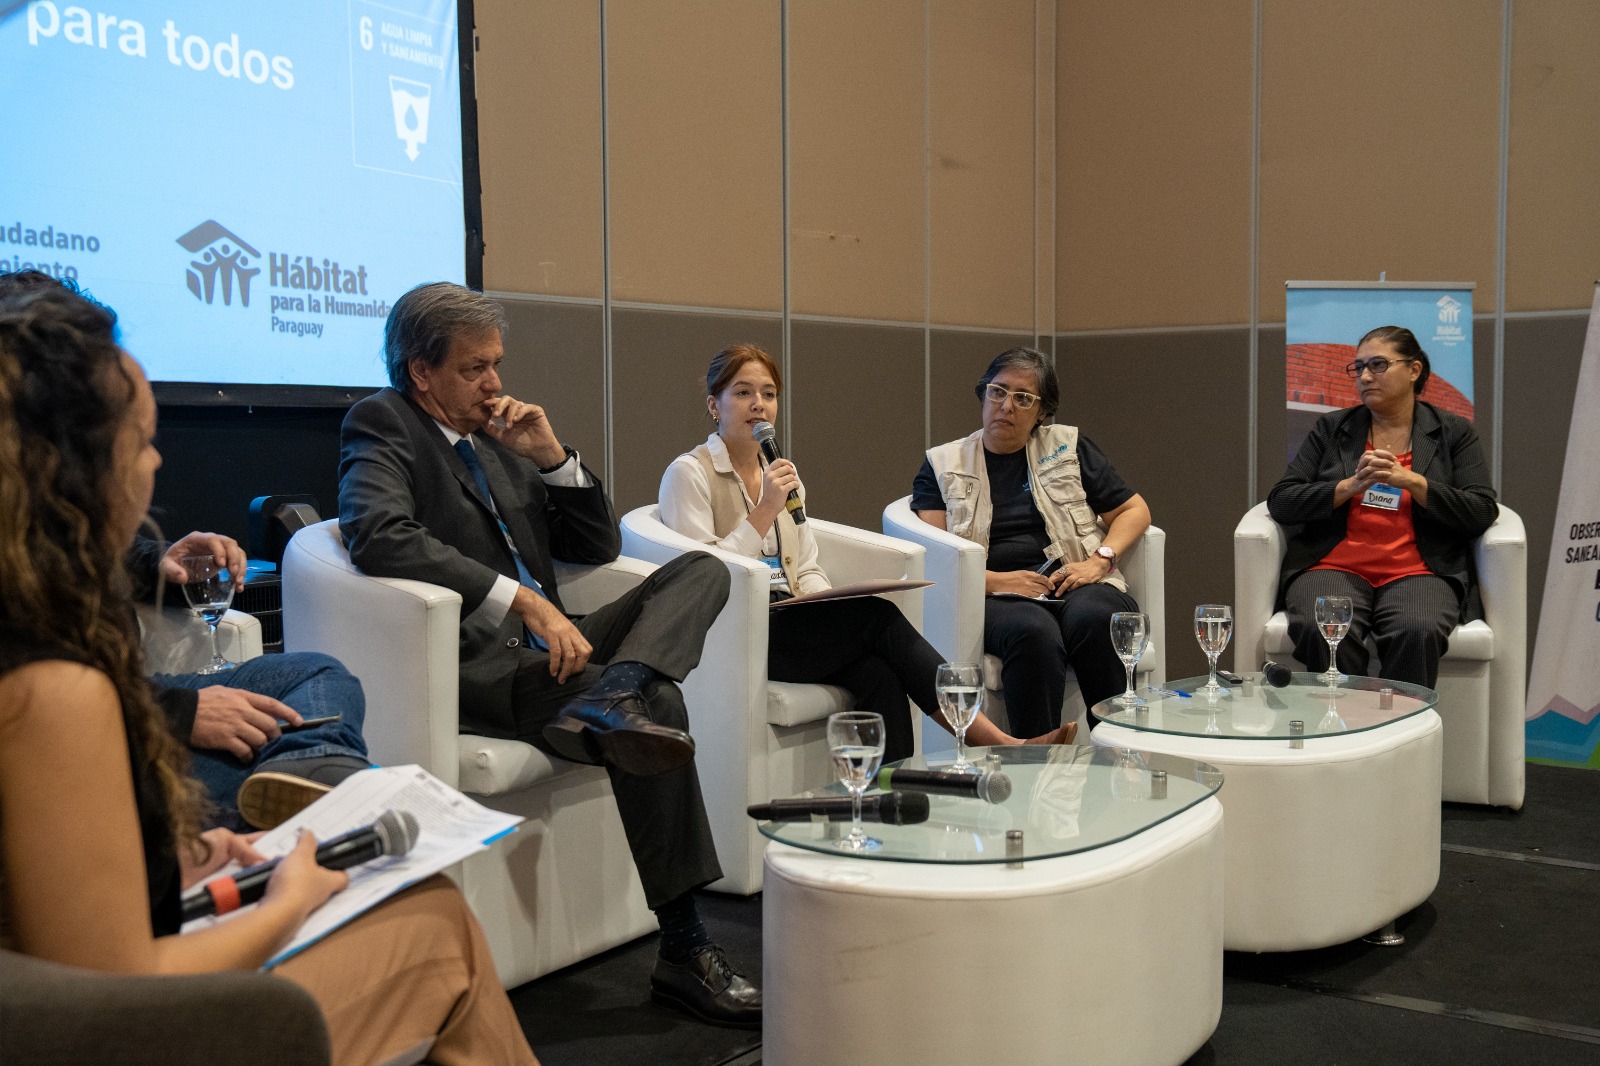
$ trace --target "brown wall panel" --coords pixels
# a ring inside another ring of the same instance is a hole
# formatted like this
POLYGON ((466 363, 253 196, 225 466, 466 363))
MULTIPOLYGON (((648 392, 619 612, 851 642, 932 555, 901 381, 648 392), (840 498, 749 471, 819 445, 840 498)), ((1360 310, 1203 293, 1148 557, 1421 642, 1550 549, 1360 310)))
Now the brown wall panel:
POLYGON ((1247 447, 1247 329, 1176 333, 1060 337, 1057 356, 1064 402, 1057 421, 1077 425, 1104 450, 1126 482, 1150 504, 1154 523, 1166 532, 1165 578, 1168 678, 1203 674, 1206 662, 1193 637, 1193 608, 1200 603, 1232 603, 1233 596, 1232 532, 1249 505, 1243 477, 1247 447))
POLYGON ((1600 74, 1600 6, 1590 0, 1522 0, 1514 6, 1512 41, 1511 128, 1508 188, 1506 303, 1509 311, 1588 308, 1600 266, 1600 74))
POLYGON ((981 426, 981 405, 974 392, 976 383, 995 356, 1012 347, 1033 344, 1032 336, 968 331, 932 330, 930 338, 931 371, 930 408, 930 444, 935 445, 966 436, 981 426))
POLYGON ((822 518, 879 531, 882 510, 891 500, 907 494, 924 452, 924 332, 913 328, 794 321, 791 330, 791 370, 787 384, 792 404, 789 451, 808 490, 808 511, 822 518))
POLYGON ((1587 314, 1507 320, 1505 335, 1506 377, 1505 381, 1502 501, 1523 518, 1528 536, 1528 636, 1530 653, 1537 630, 1573 405, 1587 324, 1587 314))
POLYGON ((798 313, 922 323, 925 315, 925 93, 924 4, 919 0, 881 0, 867 5, 849 0, 809 0, 789 6, 791 309, 798 313))
POLYGON ((533 5, 511 0, 480 0, 474 7, 481 45, 476 64, 486 252, 483 278, 487 290, 597 298, 602 294, 602 196, 599 16, 595 0, 549 0, 533 5))
POLYGON ((1250 0, 1225 0, 1204 4, 1130 4, 1107 0, 1060 0, 1057 27, 1057 327, 1063 330, 1248 322, 1253 7, 1250 0))
POLYGON ((989 0, 981 5, 958 0, 934 0, 930 20, 931 316, 933 322, 1032 330, 1034 321, 1034 118, 1035 0, 989 0))
POLYGON ((1497 0, 1416 0, 1400 5, 1376 0, 1325 5, 1269 0, 1263 14, 1260 311, 1262 321, 1283 321, 1285 280, 1377 279, 1382 270, 1393 280, 1476 281, 1475 307, 1494 307, 1500 91, 1501 3, 1497 0))
POLYGON ((611 273, 614 300, 762 310, 782 308, 780 21, 777 0, 687 0, 671 4, 645 0, 612 0, 607 6, 608 135, 610 163, 611 273))
POLYGON ((500 367, 504 393, 543 406, 561 439, 579 449, 587 466, 598 473, 604 469, 605 455, 602 353, 602 311, 598 305, 569 304, 517 299, 501 299, 509 324, 505 339, 506 358, 500 367))
POLYGON ((705 439, 712 428, 705 406, 705 374, 712 356, 732 342, 755 343, 776 356, 781 346, 781 321, 776 319, 695 313, 618 309, 613 313, 615 477, 611 495, 619 513, 656 500, 661 476, 672 459, 705 439))

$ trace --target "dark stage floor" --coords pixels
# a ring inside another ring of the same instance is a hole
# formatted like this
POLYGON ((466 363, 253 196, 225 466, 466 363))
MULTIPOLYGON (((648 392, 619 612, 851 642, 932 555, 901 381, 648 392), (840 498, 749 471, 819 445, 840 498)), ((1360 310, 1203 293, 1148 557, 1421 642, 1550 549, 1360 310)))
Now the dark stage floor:
MULTIPOLYGON (((1440 883, 1429 901, 1398 923, 1407 943, 1392 949, 1357 943, 1312 952, 1226 956, 1223 1015, 1216 1033, 1190 1064, 1315 1063, 1600 1063, 1600 773, 1529 764, 1526 806, 1522 812, 1445 805, 1440 883)), ((649 1004, 648 979, 655 952, 654 938, 645 938, 516 989, 511 996, 531 1043, 544 1066, 644 1066, 751 1066, 761 1061, 760 1034, 707 1027, 649 1004)), ((760 974, 761 901, 706 894, 701 902, 710 928, 745 973, 760 974)))

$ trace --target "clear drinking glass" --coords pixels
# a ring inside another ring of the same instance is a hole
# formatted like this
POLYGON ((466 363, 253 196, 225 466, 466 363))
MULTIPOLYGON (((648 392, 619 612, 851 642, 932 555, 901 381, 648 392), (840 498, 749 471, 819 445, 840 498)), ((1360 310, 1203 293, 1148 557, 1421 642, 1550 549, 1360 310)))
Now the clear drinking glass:
POLYGON ((183 590, 189 605, 209 626, 212 658, 197 674, 214 674, 233 669, 237 666, 221 656, 217 647, 216 630, 221 618, 231 605, 234 593, 232 576, 224 565, 212 555, 184 556, 180 561, 187 575, 183 590))
POLYGON ((981 666, 977 664, 945 663, 938 666, 936 672, 936 692, 940 708, 956 739, 956 760, 944 769, 950 772, 977 773, 979 769, 966 759, 964 748, 964 736, 981 708, 983 690, 981 666))
POLYGON ((869 851, 881 847, 882 841, 866 836, 861 819, 861 798, 868 785, 876 777, 884 751, 884 725, 882 717, 877 713, 850 711, 831 714, 827 723, 827 740, 838 778, 852 796, 853 817, 850 834, 839 841, 839 848, 854 851, 869 851))
POLYGON ((1330 686, 1350 680, 1348 676, 1338 670, 1336 662, 1336 648, 1347 633, 1351 622, 1353 606, 1351 598, 1340 596, 1317 597, 1315 604, 1315 620, 1322 635, 1330 647, 1330 661, 1328 669, 1317 678, 1330 686))
POLYGON ((1110 619, 1110 634, 1114 650, 1125 666, 1126 676, 1126 690, 1116 701, 1127 707, 1146 705, 1146 701, 1135 694, 1133 679, 1135 666, 1143 654, 1148 644, 1149 620, 1146 614, 1139 612, 1115 612, 1110 619))
POLYGON ((1218 658, 1229 642, 1233 625, 1231 609, 1228 605, 1212 604, 1202 604, 1195 609, 1195 633, 1201 649, 1207 655, 1209 666, 1209 682, 1200 692, 1209 700, 1214 701, 1226 693, 1226 689, 1218 684, 1216 671, 1218 658))

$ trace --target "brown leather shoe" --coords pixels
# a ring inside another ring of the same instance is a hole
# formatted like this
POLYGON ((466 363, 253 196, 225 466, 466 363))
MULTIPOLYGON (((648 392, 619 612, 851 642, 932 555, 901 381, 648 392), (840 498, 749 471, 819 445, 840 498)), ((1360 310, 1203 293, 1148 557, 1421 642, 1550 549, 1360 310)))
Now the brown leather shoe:
POLYGON ((760 989, 731 967, 721 947, 709 945, 696 952, 686 963, 676 964, 658 956, 651 978, 651 998, 656 1004, 683 1012, 712 1024, 737 1028, 761 1028, 762 1002, 760 989))
POLYGON ((1050 732, 1040 736, 1025 740, 1023 743, 1028 745, 1051 744, 1072 744, 1076 736, 1078 723, 1074 721, 1065 724, 1050 732))
POLYGON ((693 738, 684 731, 657 724, 648 718, 646 699, 636 691, 604 693, 586 693, 570 701, 541 732, 546 743, 563 759, 593 765, 611 765, 637 776, 652 776, 678 769, 694 758, 695 746, 693 738))

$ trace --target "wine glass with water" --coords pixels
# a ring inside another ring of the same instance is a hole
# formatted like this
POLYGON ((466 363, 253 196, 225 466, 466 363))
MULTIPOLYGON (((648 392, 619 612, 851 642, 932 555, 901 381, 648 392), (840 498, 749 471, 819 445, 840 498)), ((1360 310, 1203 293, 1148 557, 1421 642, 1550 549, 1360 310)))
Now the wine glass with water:
POLYGON ((1197 640, 1209 663, 1209 683, 1200 691, 1209 700, 1214 701, 1228 691, 1218 683, 1216 670, 1218 658, 1229 642, 1233 626, 1231 609, 1228 605, 1212 604, 1202 604, 1195 609, 1195 631, 1197 640))
POLYGON ((1353 606, 1351 598, 1342 596, 1321 596, 1315 600, 1315 620, 1321 634, 1330 647, 1330 661, 1328 669, 1317 677, 1331 687, 1349 680, 1348 676, 1338 670, 1336 660, 1337 646, 1347 633, 1352 620, 1353 606))
POLYGON ((1110 634, 1114 650, 1125 666, 1126 674, 1126 691, 1116 700, 1125 707, 1144 706, 1148 702, 1137 696, 1133 684, 1134 668, 1146 649, 1148 643, 1149 621, 1147 614, 1139 612, 1114 612, 1110 620, 1110 634))
POLYGON ((945 769, 950 772, 976 773, 979 769, 965 757, 964 736, 980 709, 983 691, 981 666, 975 664, 945 663, 938 666, 936 672, 936 692, 940 708, 956 739, 956 760, 945 769))
POLYGON ((852 797, 852 827, 849 834, 837 843, 842 849, 854 851, 870 851, 880 847, 882 842, 865 834, 861 819, 861 798, 868 785, 876 776, 884 751, 884 724, 881 715, 871 712, 850 711, 831 714, 827 722, 827 740, 837 776, 852 797))
POLYGON ((210 661, 196 673, 213 674, 233 669, 237 666, 220 655, 217 644, 216 631, 221 618, 231 605, 235 593, 232 576, 222 561, 211 555, 184 556, 180 562, 186 573, 186 581, 183 587, 185 596, 192 610, 206 622, 209 628, 212 654, 210 661))

